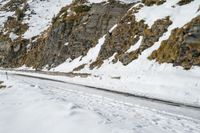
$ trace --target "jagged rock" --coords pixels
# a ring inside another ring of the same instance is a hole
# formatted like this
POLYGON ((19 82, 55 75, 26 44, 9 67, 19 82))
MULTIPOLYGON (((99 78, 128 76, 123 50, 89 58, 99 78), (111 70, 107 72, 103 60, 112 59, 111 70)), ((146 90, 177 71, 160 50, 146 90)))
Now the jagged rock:
POLYGON ((150 29, 145 23, 144 25, 144 21, 137 22, 134 15, 133 14, 134 10, 132 11, 130 10, 123 18, 119 23, 112 33, 112 37, 107 35, 106 40, 100 51, 97 61, 90 66, 91 69, 95 67, 96 66, 100 66, 103 61, 103 60, 107 59, 113 55, 115 53, 117 53, 113 62, 117 62, 118 59, 120 61, 125 65, 129 64, 132 61, 138 58, 138 57, 141 53, 141 52, 150 47, 167 31, 168 26, 172 23, 169 19, 169 17, 159 20, 156 21, 150 29), (140 46, 137 50, 127 53, 126 52, 130 47, 130 46, 135 44, 139 40, 139 36, 143 36, 142 42, 140 46))
MULTIPOLYGON (((3 63, 5 67, 16 67, 25 64, 28 66, 35 68, 41 68, 47 65, 51 67, 55 67, 69 58, 74 59, 80 56, 83 56, 87 54, 88 50, 96 45, 99 38, 106 34, 111 27, 118 22, 131 6, 131 4, 123 4, 119 2, 107 3, 101 3, 89 5, 85 5, 85 1, 72 3, 72 4, 61 9, 60 13, 54 19, 53 17, 52 26, 48 30, 44 32, 45 36, 38 37, 38 40, 31 44, 32 46, 27 53, 27 46, 32 40, 24 40, 20 38, 12 43, 8 38, 7 43, 10 48, 4 56, 5 57, 3 63), (64 45, 67 41, 68 45, 64 45), (21 47, 19 47, 19 43, 21 47)), ((19 36, 23 34, 27 29, 26 25, 21 23, 21 19, 14 18, 10 17, 6 23, 5 27, 9 32, 14 31, 19 36)), ((18 4, 18 1, 15 1, 12 6, 11 2, 6 8, 12 8, 13 10, 17 10, 16 3, 18 4)), ((21 13, 17 13, 19 17, 21 13)), ((20 4, 24 3, 25 1, 19 3, 20 4)), ((26 4, 24 5, 28 8, 26 4)))
MULTIPOLYGON (((103 4, 105 3, 96 4, 92 4, 89 11, 85 11, 82 13, 76 13, 76 15, 72 16, 66 16, 65 18, 61 18, 61 19, 58 25, 58 20, 53 25, 49 34, 49 36, 45 45, 44 51, 46 51, 44 54, 45 61, 41 62, 41 66, 48 64, 53 66, 57 66, 59 64, 63 62, 68 58, 74 59, 80 56, 83 56, 87 54, 88 50, 96 45, 99 38, 106 34, 111 27, 119 21, 121 17, 125 14, 130 7, 130 5, 127 5, 116 2, 116 3, 109 4, 111 3, 103 4), (67 42, 69 42, 67 46, 63 45, 67 42)), ((72 6, 65 8, 65 12, 66 11, 70 8, 73 10, 72 6)), ((59 17, 56 19, 60 19, 59 17)))
POLYGON ((168 40, 162 42, 162 43, 159 49, 153 52, 149 58, 151 59, 155 59, 160 63, 165 63, 163 62, 172 63, 175 65, 182 66, 186 69, 190 69, 193 65, 197 65, 200 66, 200 16, 198 16, 189 23, 184 26, 183 28, 175 29, 172 33, 168 40))
POLYGON ((178 5, 183 6, 181 5, 185 5, 195 0, 180 0, 178 3, 178 5))
POLYGON ((167 1, 165 0, 142 0, 143 3, 148 6, 151 6, 155 4, 158 5, 162 4, 167 1))

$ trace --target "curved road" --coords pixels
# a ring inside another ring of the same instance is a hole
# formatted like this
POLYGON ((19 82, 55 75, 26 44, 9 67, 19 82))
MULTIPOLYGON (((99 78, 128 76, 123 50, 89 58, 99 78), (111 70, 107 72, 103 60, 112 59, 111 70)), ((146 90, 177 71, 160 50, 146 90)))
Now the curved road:
MULTIPOLYGON (((2 95, 5 93, 8 98, 10 93, 6 92, 7 90, 10 91, 18 91, 21 95, 19 96, 28 97, 30 87, 34 89, 32 90, 36 90, 44 97, 50 97, 50 99, 55 99, 61 102, 71 103, 75 104, 77 108, 80 108, 87 111, 91 111, 101 118, 103 122, 99 124, 108 127, 112 127, 112 132, 118 133, 123 132, 123 133, 140 132, 158 132, 158 133, 162 132, 187 133, 200 133, 200 112, 199 108, 195 108, 188 106, 184 106, 175 104, 171 104, 164 101, 159 101, 127 95, 122 93, 115 93, 95 88, 67 83, 62 81, 45 78, 41 78, 19 74, 9 74, 9 78, 7 81, 5 73, 0 72, 0 80, 3 80, 8 87, 1 92, 0 89, 0 101, 4 100, 2 95), (22 91, 19 86, 25 86, 25 90, 22 91)), ((1 133, 1 124, 5 124, 0 115, 0 131, 1 133)), ((0 110, 1 115, 2 104, 6 109, 7 105, 0 102, 1 105, 0 110)), ((2 129, 3 132, 8 131, 2 129)))

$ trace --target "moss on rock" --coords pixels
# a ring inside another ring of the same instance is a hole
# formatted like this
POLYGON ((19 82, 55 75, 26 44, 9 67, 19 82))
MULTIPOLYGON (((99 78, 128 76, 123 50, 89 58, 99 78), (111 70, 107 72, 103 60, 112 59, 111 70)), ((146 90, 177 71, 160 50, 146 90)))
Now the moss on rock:
POLYGON ((181 66, 186 69, 190 69, 191 67, 196 65, 199 66, 200 66, 200 16, 198 16, 190 22, 183 27, 181 28, 174 29, 171 34, 169 38, 161 43, 161 45, 158 50, 153 51, 153 52, 149 57, 150 60, 154 59, 160 63, 165 63, 163 62, 169 63, 173 63, 173 65, 178 66, 176 65, 181 66))

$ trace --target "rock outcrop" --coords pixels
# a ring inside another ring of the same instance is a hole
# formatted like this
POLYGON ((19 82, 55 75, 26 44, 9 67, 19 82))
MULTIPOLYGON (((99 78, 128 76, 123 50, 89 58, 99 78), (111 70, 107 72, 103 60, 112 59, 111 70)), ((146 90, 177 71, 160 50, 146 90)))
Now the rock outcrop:
POLYGON ((97 66, 100 67, 100 66, 103 62, 103 60, 107 59, 115 54, 115 58, 112 63, 116 63, 118 60, 120 61, 125 65, 129 64, 132 61, 138 58, 139 55, 146 49, 150 47, 156 42, 157 42, 160 37, 167 31, 168 26, 172 23, 169 17, 163 18, 165 19, 158 20, 151 26, 153 27, 147 27, 149 26, 145 24, 143 20, 137 22, 134 15, 132 13, 137 12, 137 8, 134 9, 129 11, 122 19, 118 24, 118 26, 113 30, 112 35, 107 35, 106 40, 103 46, 102 47, 96 62, 92 63, 90 67, 91 67, 91 69, 97 66), (133 45, 134 45, 138 42, 140 37, 142 37, 141 45, 135 50, 130 52, 125 52, 133 45))
POLYGON ((153 52, 151 56, 148 58, 152 59, 156 59, 159 63, 165 63, 163 62, 172 63, 176 66, 182 66, 186 69, 190 69, 193 66, 200 66, 200 16, 198 16, 189 23, 184 26, 185 27, 175 29, 172 33, 168 40, 163 41, 159 49, 153 52))
POLYGON ((162 3, 166 2, 166 0, 142 0, 142 4, 143 3, 148 6, 151 6, 155 4, 157 5, 164 4, 162 3))
MULTIPOLYGON (((80 56, 83 56, 87 54, 88 50, 96 45, 99 38, 106 34, 112 26, 113 26, 118 22, 131 6, 133 4, 125 4, 115 1, 111 3, 100 3, 88 5, 81 1, 82 2, 76 2, 72 4, 62 8, 60 12, 57 16, 53 18, 52 25, 48 30, 43 33, 46 34, 38 38, 35 42, 31 42, 35 39, 34 38, 25 43, 22 40, 21 43, 23 42, 24 49, 20 49, 20 54, 16 55, 11 51, 9 51, 7 57, 11 57, 9 59, 5 59, 4 62, 5 66, 10 67, 15 67, 20 65, 25 64, 34 68, 41 68, 45 66, 54 67, 65 61, 66 59, 71 58, 72 60, 80 56), (27 54, 27 45, 31 43, 31 47, 29 49, 27 54), (12 62, 9 65, 5 62, 12 62)), ((18 24, 18 26, 22 28, 23 26, 18 24)), ((9 23, 9 21, 6 22, 9 23)))
MULTIPOLYGON (((142 0, 142 2, 133 7, 136 3, 128 4, 113 0, 106 2, 89 4, 86 0, 75 0, 72 4, 64 6, 57 15, 53 18, 50 26, 39 35, 28 39, 23 38, 24 33, 29 29, 29 25, 23 21, 25 14, 29 9, 29 5, 26 0, 12 0, 1 7, 0 11, 10 11, 14 12, 14 15, 8 17, 4 24, 0 34, 0 65, 4 67, 19 67, 23 65, 37 69, 45 68, 50 69, 60 65, 68 59, 72 61, 77 58, 86 56, 89 50, 97 45, 99 39, 105 35, 105 41, 101 48, 96 61, 89 63, 90 69, 101 66, 105 60, 113 56, 113 63, 120 61, 123 65, 127 65, 138 58, 142 53, 145 50, 153 46, 167 31, 169 27, 173 22, 169 16, 158 19, 150 26, 143 20, 138 21, 135 14, 139 12, 139 10, 145 6, 148 7, 157 5, 158 6, 166 3, 166 0, 142 0), (131 47, 135 46, 139 41, 141 43, 135 49, 128 51, 131 47), (112 31, 109 31, 114 25, 116 26, 112 31)), ((159 49, 154 51, 149 57, 148 59, 152 60, 154 59, 160 63, 173 63, 174 66, 182 66, 186 69, 189 69, 193 66, 200 66, 200 17, 198 16, 181 28, 174 29, 167 40, 163 41, 159 49)), ((176 6, 182 6, 190 3, 194 0, 180 0, 176 6)), ((76 71, 83 69, 87 63, 85 63, 73 69, 76 71)))

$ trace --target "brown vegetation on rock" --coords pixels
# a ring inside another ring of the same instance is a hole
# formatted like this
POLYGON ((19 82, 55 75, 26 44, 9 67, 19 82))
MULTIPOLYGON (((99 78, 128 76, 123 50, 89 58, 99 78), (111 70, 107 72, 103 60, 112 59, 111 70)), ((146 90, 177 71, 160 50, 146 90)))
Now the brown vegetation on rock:
POLYGON ((120 61, 125 65, 129 64, 132 61, 138 58, 141 53, 146 49, 150 47, 156 42, 157 42, 160 37, 167 31, 168 26, 172 23, 168 17, 158 20, 153 24, 151 28, 147 27, 149 26, 143 23, 145 22, 142 20, 138 22, 136 20, 134 15, 133 14, 135 11, 135 9, 131 10, 129 10, 129 11, 122 19, 118 24, 118 25, 113 31, 111 36, 107 34, 105 42, 101 49, 98 57, 96 61, 91 64, 90 67, 92 69, 97 66, 100 67, 103 62, 103 60, 107 59, 112 56, 116 53, 114 58, 113 63, 115 63, 119 60, 120 61), (141 44, 139 48, 129 53, 125 52, 133 45, 136 44, 139 39, 140 36, 144 37, 143 38, 141 44))
POLYGON ((151 6, 155 4, 158 5, 164 4, 163 3, 167 1, 165 0, 142 0, 142 4, 143 3, 148 6, 151 6))
POLYGON ((178 28, 172 31, 172 32, 169 38, 161 43, 161 45, 159 49, 154 51, 149 58, 150 59, 155 59, 160 63, 165 63, 163 62, 172 63, 175 65, 182 66, 186 69, 190 69, 191 67, 196 65, 200 66, 200 16, 197 17, 187 24, 182 28, 178 28))

